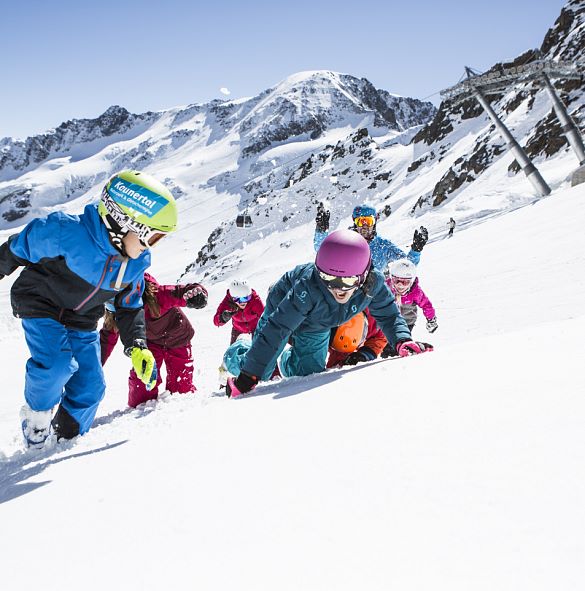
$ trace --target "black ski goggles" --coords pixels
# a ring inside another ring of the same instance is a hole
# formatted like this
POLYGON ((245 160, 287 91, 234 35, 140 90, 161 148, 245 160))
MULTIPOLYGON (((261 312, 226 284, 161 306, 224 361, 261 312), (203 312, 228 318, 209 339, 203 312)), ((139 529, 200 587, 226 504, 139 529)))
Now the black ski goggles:
POLYGON ((344 291, 348 291, 353 289, 359 287, 361 280, 361 276, 355 276, 343 277, 332 275, 319 271, 319 275, 322 280, 328 289, 332 289, 344 291))

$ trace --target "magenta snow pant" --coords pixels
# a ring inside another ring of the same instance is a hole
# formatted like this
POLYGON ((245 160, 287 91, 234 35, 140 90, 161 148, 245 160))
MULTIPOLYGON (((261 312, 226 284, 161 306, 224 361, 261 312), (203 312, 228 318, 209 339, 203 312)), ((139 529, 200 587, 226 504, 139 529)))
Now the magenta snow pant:
POLYGON ((166 382, 165 389, 172 393, 184 393, 193 392, 197 389, 193 384, 193 365, 191 345, 172 348, 166 348, 148 341, 148 348, 153 353, 158 369, 158 375, 155 387, 151 391, 147 390, 145 385, 137 376, 134 370, 130 371, 129 384, 128 406, 134 407, 149 400, 156 399, 158 395, 159 387, 162 382, 161 370, 164 363, 166 371, 166 382))

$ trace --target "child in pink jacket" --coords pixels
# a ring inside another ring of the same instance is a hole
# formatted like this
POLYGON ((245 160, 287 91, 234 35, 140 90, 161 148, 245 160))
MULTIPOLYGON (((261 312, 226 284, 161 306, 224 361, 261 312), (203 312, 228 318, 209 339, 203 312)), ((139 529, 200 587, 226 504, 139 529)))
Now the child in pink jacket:
MULTIPOLYGON (((390 264, 389 271, 390 275, 386 282, 395 296, 395 301, 411 332, 416 322, 419 308, 421 308, 426 319, 426 327, 429 333, 435 332, 438 327, 435 310, 431 302, 419 285, 416 267, 409 259, 399 259, 390 264)), ((388 344, 380 356, 385 357, 392 356, 396 354, 388 344)))
MULTIPOLYGON (((150 390, 139 380, 133 369, 130 373, 129 384, 128 406, 135 407, 145 401, 158 398, 158 389, 162 381, 160 370, 164 363, 166 370, 166 391, 174 393, 184 393, 196 391, 193 381, 193 361, 191 347, 191 340, 194 335, 194 329, 186 315, 182 312, 181 307, 202 308, 207 304, 207 292, 200 284, 176 285, 160 285, 152 275, 144 274, 146 286, 142 297, 144 302, 147 343, 149 350, 153 353, 158 370, 156 385, 150 390)), ((118 340, 117 328, 112 314, 106 310, 104 325, 100 331, 100 340, 103 366, 118 340)))
POLYGON ((256 328, 258 321, 264 310, 264 305, 261 299, 255 291, 249 287, 245 280, 233 280, 224 298, 219 305, 213 319, 215 326, 220 327, 232 320, 232 328, 230 345, 234 343, 240 334, 253 334, 256 328))

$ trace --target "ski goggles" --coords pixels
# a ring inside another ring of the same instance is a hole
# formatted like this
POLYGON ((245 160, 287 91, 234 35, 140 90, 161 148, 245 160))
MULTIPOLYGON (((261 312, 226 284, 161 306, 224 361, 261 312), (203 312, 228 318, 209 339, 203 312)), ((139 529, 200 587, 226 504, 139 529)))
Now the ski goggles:
POLYGON ((366 226, 369 227, 374 226, 376 221, 375 216, 371 215, 366 215, 368 216, 360 216, 356 218, 354 218, 354 224, 358 227, 362 227, 366 226))
POLYGON ((131 218, 123 212, 119 205, 112 199, 104 187, 102 197, 108 213, 121 229, 131 231, 137 235, 140 241, 145 247, 149 248, 153 246, 168 233, 153 229, 131 218))
POLYGON ((393 284, 408 287, 413 282, 413 278, 404 278, 396 277, 392 276, 391 280, 392 280, 393 284))
POLYGON ((236 297, 232 296, 232 298, 236 303, 241 304, 248 303, 252 298, 252 294, 249 294, 249 295, 238 297, 236 297))
POLYGON ((359 287, 361 280, 361 276, 355 276, 343 277, 332 275, 319 271, 319 276, 325 284, 328 289, 332 289, 346 291, 359 287))
POLYGON ((153 246, 166 236, 166 233, 151 229, 147 226, 131 221, 126 224, 126 228, 137 234, 140 241, 145 247, 150 248, 153 246))

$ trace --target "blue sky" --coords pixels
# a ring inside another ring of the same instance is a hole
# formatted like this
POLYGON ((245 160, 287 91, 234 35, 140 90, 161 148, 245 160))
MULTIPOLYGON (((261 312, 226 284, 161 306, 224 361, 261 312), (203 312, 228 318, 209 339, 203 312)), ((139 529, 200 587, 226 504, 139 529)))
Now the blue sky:
POLYGON ((227 87, 233 98, 252 96, 298 71, 328 69, 367 78, 377 87, 402 95, 439 101, 438 91, 459 81, 465 64, 482 71, 496 62, 511 58, 539 44, 560 13, 565 0, 500 0, 466 2, 418 0, 344 0, 246 1, 143 0, 84 2, 33 0, 3 2, 0 23, 0 53, 3 57, 0 84, 0 136, 24 137, 44 131, 72 118, 94 118, 116 103, 136 113, 226 97, 219 90, 227 87))

